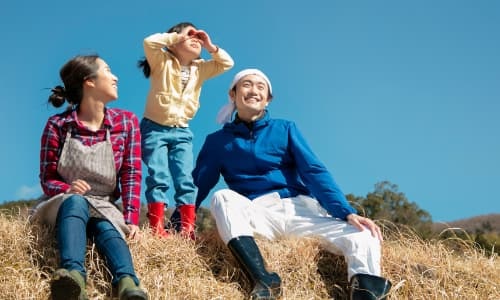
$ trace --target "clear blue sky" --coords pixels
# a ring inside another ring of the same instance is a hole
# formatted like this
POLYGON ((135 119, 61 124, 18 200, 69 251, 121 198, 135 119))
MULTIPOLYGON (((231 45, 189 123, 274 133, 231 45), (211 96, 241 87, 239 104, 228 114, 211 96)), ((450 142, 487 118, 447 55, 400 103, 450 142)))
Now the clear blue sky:
POLYGON ((228 51, 235 60, 235 68, 206 83, 201 94, 201 108, 190 126, 195 132, 195 155, 207 134, 219 128, 214 119, 219 107, 227 102, 227 88, 234 74, 243 68, 254 67, 262 69, 271 79, 275 96, 270 108, 272 116, 294 120, 318 155, 329 168, 345 193, 363 196, 372 191, 377 182, 388 180, 398 186, 408 199, 430 213, 435 221, 450 221, 482 214, 500 212, 500 35, 500 1, 429 0, 409 1, 318 1, 146 1, 147 5, 134 1, 45 1, 5 0, 0 5, 0 64, 2 68, 0 90, 2 101, 0 124, 2 129, 0 202, 37 197, 41 192, 38 181, 39 144, 42 130, 48 116, 61 111, 46 104, 50 88, 60 83, 58 73, 62 64, 76 54, 98 53, 107 61, 119 79, 119 99, 111 105, 131 110, 142 117, 148 82, 134 64, 143 54, 142 39, 149 34, 162 31, 181 21, 189 21, 208 32, 214 42, 228 51))

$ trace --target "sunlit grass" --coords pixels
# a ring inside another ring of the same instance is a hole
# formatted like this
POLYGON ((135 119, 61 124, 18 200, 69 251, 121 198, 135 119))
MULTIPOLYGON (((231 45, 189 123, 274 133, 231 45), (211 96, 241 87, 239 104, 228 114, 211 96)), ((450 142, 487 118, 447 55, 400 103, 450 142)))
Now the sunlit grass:
MULTIPOLYGON (((409 230, 401 231, 395 225, 378 222, 383 226, 386 237, 383 250, 383 275, 391 280, 394 285, 389 299, 500 299, 500 264, 496 256, 487 256, 484 251, 475 248, 473 243, 459 239, 427 241, 419 238, 409 230)), ((130 244, 138 276, 152 299, 244 299, 247 295, 250 285, 225 246, 214 231, 203 233, 196 243, 176 236, 163 240, 154 237, 145 229, 141 240, 130 244)), ((2 299, 48 299, 50 275, 57 266, 57 254, 51 232, 42 228, 33 228, 22 214, 12 216, 0 214, 0 293, 2 299)), ((316 239, 287 239, 273 242, 257 239, 270 269, 279 273, 283 281, 283 299, 347 299, 348 284, 344 260, 321 249, 316 239)), ((95 248, 89 246, 87 253, 88 291, 91 299, 112 299, 110 276, 95 248)))

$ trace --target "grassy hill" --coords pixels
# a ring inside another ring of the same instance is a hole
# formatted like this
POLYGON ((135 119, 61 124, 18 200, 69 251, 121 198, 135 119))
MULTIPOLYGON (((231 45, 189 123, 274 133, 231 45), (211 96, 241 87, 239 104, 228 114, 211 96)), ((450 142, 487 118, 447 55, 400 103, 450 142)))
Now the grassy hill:
POLYGON ((500 235, 500 214, 485 214, 487 215, 482 215, 450 222, 446 223, 435 223, 434 228, 437 232, 447 228, 460 228, 466 231, 471 233, 481 231, 492 232, 500 235))
MULTIPOLYGON (((383 275, 391 280, 394 285, 389 299, 500 299, 500 263, 496 255, 487 255, 484 251, 475 248, 472 242, 452 238, 444 240, 422 240, 410 231, 401 231, 391 224, 379 221, 386 237, 383 250, 383 275)), ((229 252, 212 229, 204 231, 195 242, 185 240, 177 236, 163 240, 157 239, 144 227, 141 240, 130 244, 137 272, 151 299, 245 299, 250 288, 249 284, 229 252)), ((0 278, 2 299, 48 299, 50 275, 57 266, 57 256, 51 231, 46 228, 34 227, 26 221, 26 209, 0 211, 0 278)), ((286 239, 272 242, 261 239, 256 239, 271 270, 278 272, 283 279, 284 299, 347 299, 348 286, 344 258, 326 253, 315 239, 286 239)), ((89 246, 87 251, 88 291, 92 299, 112 299, 109 274, 95 248, 89 246)))

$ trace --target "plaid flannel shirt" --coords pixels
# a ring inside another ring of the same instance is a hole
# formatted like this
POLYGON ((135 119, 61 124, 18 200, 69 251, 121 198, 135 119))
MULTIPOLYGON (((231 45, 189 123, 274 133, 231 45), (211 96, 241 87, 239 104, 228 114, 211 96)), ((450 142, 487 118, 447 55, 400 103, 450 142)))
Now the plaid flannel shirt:
POLYGON ((122 198, 124 219, 126 223, 138 225, 139 220, 142 167, 141 162, 141 139, 138 119, 136 115, 131 112, 114 108, 106 108, 103 127, 95 132, 88 130, 77 118, 76 110, 67 111, 53 116, 49 118, 44 129, 41 140, 40 163, 40 177, 42 189, 47 196, 54 196, 61 193, 67 192, 71 185, 63 180, 57 171, 58 160, 63 146, 67 131, 73 129, 72 137, 77 139, 87 146, 106 140, 106 131, 110 129, 110 137, 114 154, 117 178, 117 185, 114 195, 115 199, 122 198))

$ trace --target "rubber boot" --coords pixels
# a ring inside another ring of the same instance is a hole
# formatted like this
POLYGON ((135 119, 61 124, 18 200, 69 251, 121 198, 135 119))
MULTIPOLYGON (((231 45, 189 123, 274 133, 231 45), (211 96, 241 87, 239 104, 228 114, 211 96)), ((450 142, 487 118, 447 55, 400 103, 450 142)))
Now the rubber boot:
POLYGON ((168 232, 165 231, 164 224, 164 212, 165 204, 162 202, 156 202, 152 203, 148 203, 148 211, 147 215, 149 220, 150 227, 155 235, 157 235, 165 238, 169 236, 168 232))
POLYGON ((177 207, 172 214, 170 218, 170 221, 167 227, 171 228, 177 232, 180 232, 181 230, 181 221, 180 216, 179 207, 177 207))
POLYGON ((85 280, 79 272, 74 270, 70 271, 66 269, 59 269, 54 272, 53 277, 51 283, 51 299, 56 300, 86 300, 88 299, 86 291, 86 287, 85 280))
POLYGON ((181 226, 180 224, 180 231, 183 236, 190 239, 195 240, 195 222, 196 220, 195 205, 182 205, 177 208, 179 209, 178 210, 180 215, 181 226))
POLYGON ((118 286, 118 290, 119 300, 146 300, 149 298, 148 297, 145 291, 144 291, 136 285, 133 279, 129 276, 123 276, 119 281, 118 286))
POLYGON ((281 295, 281 280, 278 274, 268 272, 265 267, 265 262, 253 237, 247 236, 235 237, 229 241, 228 246, 232 253, 240 264, 245 272, 252 282, 254 286, 250 294, 250 299, 275 299, 281 295))
POLYGON ((350 300, 385 300, 386 296, 390 289, 392 285, 390 281, 382 277, 366 274, 355 274, 351 279, 351 284, 350 282, 351 289, 350 300))

